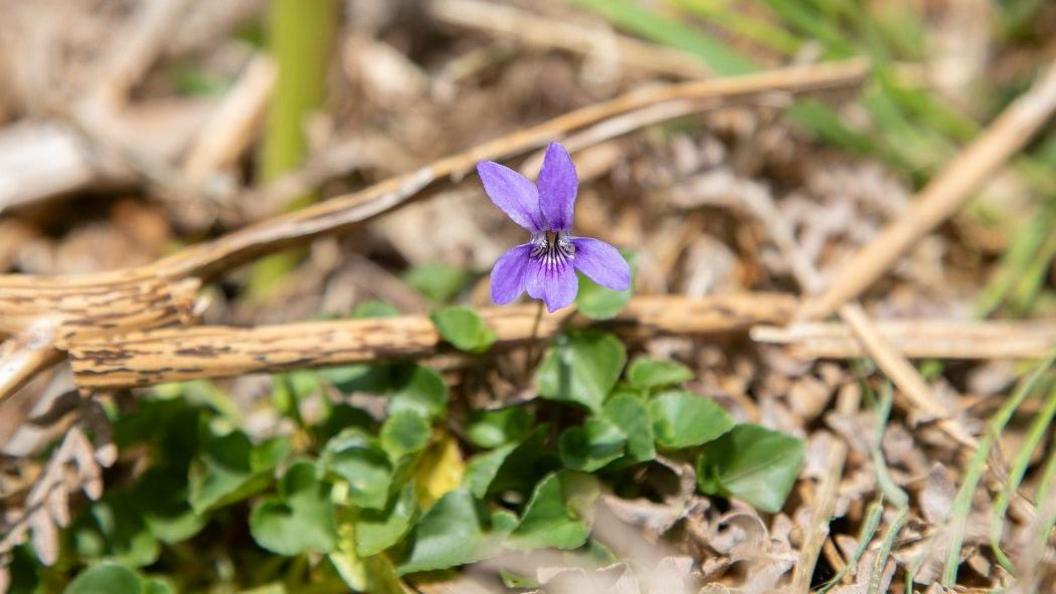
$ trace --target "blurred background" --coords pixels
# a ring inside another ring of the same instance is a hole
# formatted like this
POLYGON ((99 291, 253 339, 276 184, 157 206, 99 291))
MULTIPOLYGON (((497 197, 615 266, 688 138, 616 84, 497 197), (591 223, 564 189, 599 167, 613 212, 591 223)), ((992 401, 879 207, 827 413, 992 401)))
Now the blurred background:
MULTIPOLYGON (((794 272, 744 202, 756 195, 772 201, 808 262, 825 277, 906 210, 918 192, 1056 59, 1056 1, 1034 0, 0 0, 0 273, 75 275, 143 265, 210 238, 359 189, 584 106, 672 83, 857 58, 871 65, 861 85, 794 99, 784 93, 675 114, 639 113, 635 122, 574 153, 581 181, 576 234, 600 237, 633 253, 636 294, 702 296, 740 291, 800 292, 794 272)), ((507 247, 524 241, 523 233, 487 201, 474 174, 428 190, 427 197, 346 234, 255 261, 205 287, 196 311, 204 324, 246 325, 343 316, 381 300, 403 313, 426 313, 441 303, 490 304, 487 272, 507 247)), ((1043 319, 1056 314, 1056 130, 1050 122, 948 222, 918 243, 867 295, 870 312, 880 318, 1043 319)), ((645 350, 692 359, 701 389, 723 394, 735 410, 809 438, 838 392, 864 373, 850 365, 799 361, 739 343, 702 348, 660 340, 645 350)), ((964 460, 938 438, 914 445, 888 451, 915 495, 916 536, 927 535, 948 511, 964 460)), ((978 429, 1025 369, 1006 361, 944 364, 927 360, 919 367, 927 378, 965 396, 958 405, 978 429)), ((186 547, 166 554, 160 568, 186 577, 187 591, 284 592, 258 589, 272 574, 246 569, 265 558, 228 559, 214 571, 191 575, 186 547)), ((12 514, 41 465, 33 462, 69 425, 8 435, 1 495, 12 514)), ((249 435, 266 436, 275 421, 269 379, 253 376, 223 383, 225 404, 246 411, 249 435)), ((72 387, 69 371, 60 367, 0 406, 10 428, 33 411, 41 394, 59 395, 72 387)), ((1002 583, 1003 575, 981 550, 981 536, 963 587, 981 592, 1002 583)), ((875 484, 847 493, 840 534, 856 535, 875 484)), ((87 561, 68 551, 55 572, 19 591, 57 591, 87 561)), ((787 554, 789 522, 768 524, 773 555, 787 554)), ((1001 450, 1010 457, 1029 433, 1023 420, 1001 450)), ((198 386, 195 398, 218 399, 215 388, 198 386)), ((23 570, 37 562, 21 548, 23 570)), ((856 426, 836 423, 851 441, 856 426)), ((510 165, 538 163, 535 153, 510 165)))

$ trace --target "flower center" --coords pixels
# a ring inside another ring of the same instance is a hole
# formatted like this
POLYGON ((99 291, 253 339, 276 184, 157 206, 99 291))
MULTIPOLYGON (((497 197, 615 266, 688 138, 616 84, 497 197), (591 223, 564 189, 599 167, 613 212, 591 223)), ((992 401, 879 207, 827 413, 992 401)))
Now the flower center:
POLYGON ((575 249, 574 245, 568 237, 566 233, 558 231, 548 231, 535 235, 532 240, 533 247, 531 257, 542 262, 547 269, 552 269, 563 266, 574 257, 575 249))

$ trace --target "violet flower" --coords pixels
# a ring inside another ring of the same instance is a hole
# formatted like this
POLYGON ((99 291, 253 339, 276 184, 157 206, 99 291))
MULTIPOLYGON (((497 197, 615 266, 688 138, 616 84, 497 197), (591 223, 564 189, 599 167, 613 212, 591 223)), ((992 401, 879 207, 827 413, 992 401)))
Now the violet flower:
POLYGON ((543 300, 549 312, 571 305, 578 291, 577 270, 598 284, 613 290, 626 290, 630 283, 630 266, 613 246, 597 239, 571 236, 578 179, 574 164, 563 146, 555 142, 547 147, 541 171, 536 184, 505 166, 489 161, 478 162, 477 169, 489 198, 516 223, 531 233, 531 240, 509 250, 497 260, 491 275, 492 300, 499 305, 514 301, 525 291, 533 298, 543 300))

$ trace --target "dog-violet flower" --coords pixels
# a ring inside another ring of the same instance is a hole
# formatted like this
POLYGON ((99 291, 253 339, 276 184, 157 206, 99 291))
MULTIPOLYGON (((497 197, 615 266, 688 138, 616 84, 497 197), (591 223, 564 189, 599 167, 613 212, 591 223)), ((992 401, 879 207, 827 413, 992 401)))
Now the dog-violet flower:
POLYGON ((628 289, 630 282, 630 266, 612 245, 597 239, 571 236, 578 185, 577 172, 569 154, 563 146, 555 142, 548 145, 537 183, 502 165, 489 161, 478 162, 477 169, 489 199, 516 223, 531 233, 531 240, 509 250, 498 259, 491 274, 492 300, 498 304, 506 304, 518 298, 525 291, 533 298, 543 300, 549 312, 571 305, 578 291, 577 270, 598 284, 616 291, 628 289))

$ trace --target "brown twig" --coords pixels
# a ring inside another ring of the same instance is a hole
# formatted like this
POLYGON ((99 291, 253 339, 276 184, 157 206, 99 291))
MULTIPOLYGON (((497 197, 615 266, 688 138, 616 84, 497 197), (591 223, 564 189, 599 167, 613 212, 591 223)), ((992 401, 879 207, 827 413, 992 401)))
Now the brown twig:
POLYGON ((15 392, 38 373, 58 362, 61 358, 61 352, 54 348, 52 333, 55 329, 46 322, 41 322, 36 327, 32 327, 0 346, 0 403, 15 392))
POLYGON ((255 127, 263 115, 274 85, 277 70, 271 58, 264 55, 256 55, 247 65, 237 81, 205 123, 188 152, 184 162, 183 170, 192 181, 203 181, 216 172, 233 164, 253 139, 255 127))
MULTIPOLYGON (((939 426, 960 443, 974 447, 976 441, 957 419, 947 419, 949 412, 935 397, 918 371, 881 335, 859 304, 853 303, 843 306, 839 311, 840 316, 854 334, 864 350, 899 389, 898 394, 903 395, 911 408, 924 412, 928 417, 941 419, 939 426)), ((756 184, 746 184, 741 196, 748 210, 762 222, 769 235, 788 261, 798 284, 809 294, 822 286, 822 279, 814 266, 801 252, 790 227, 777 208, 769 192, 756 184)), ((900 397, 900 403, 906 405, 900 397)))
POLYGON ((823 437, 828 443, 825 473, 816 490, 815 497, 811 510, 810 528, 801 547, 799 558, 795 566, 793 574, 791 592, 797 594, 808 594, 818 557, 829 532, 829 524, 834 513, 837 497, 847 453, 847 445, 840 439, 826 432, 823 437))
MULTIPOLYGON (((259 256, 309 241, 321 235, 340 232, 410 202, 420 191, 442 178, 462 176, 481 159, 502 159, 545 144, 549 140, 596 123, 651 106, 688 100, 726 102, 772 92, 803 93, 851 86, 861 81, 867 70, 866 62, 854 60, 823 65, 791 67, 753 75, 671 85, 632 93, 574 111, 433 163, 416 171, 390 179, 350 195, 338 197, 297 212, 272 218, 206 243, 194 246, 142 268, 74 277, 36 277, 25 275, 0 275, 0 333, 15 334, 42 319, 52 320, 56 328, 56 346, 61 349, 71 337, 92 333, 101 335, 158 327, 187 321, 196 284, 259 256)), ((648 123, 656 120, 647 118, 634 120, 648 123)))
MULTIPOLYGON (((443 350, 442 340, 427 316, 402 316, 390 318, 311 322, 250 328, 204 327, 163 329, 74 340, 68 346, 77 385, 86 389, 116 389, 174 381, 229 376, 396 358, 429 356, 443 350)), ((627 336, 666 334, 701 334, 743 331, 753 325, 786 321, 797 304, 794 298, 783 294, 754 293, 694 299, 674 296, 634 298, 617 317, 601 325, 627 336)), ((564 315, 543 316, 535 332, 536 308, 532 304, 480 310, 483 319, 497 334, 497 349, 550 337, 560 328, 564 315)))
MULTIPOLYGON (((903 356, 910 358, 967 359, 1032 359, 1045 357, 1056 345, 1056 324, 1042 321, 955 321, 924 319, 907 320, 878 320, 874 322, 879 335, 903 356)), ((750 335, 755 342, 788 345, 803 357, 813 358, 849 359, 865 356, 866 352, 847 325, 840 323, 803 322, 784 327, 757 327, 752 329, 750 335)))
POLYGON ((190 276, 207 278, 265 254, 308 241, 322 235, 340 232, 408 203, 424 189, 440 179, 462 177, 479 161, 503 159, 544 145, 549 141, 577 129, 638 109, 671 101, 692 100, 730 101, 772 92, 805 93, 848 87, 859 83, 867 71, 867 64, 859 59, 842 62, 785 68, 758 74, 669 85, 632 92, 617 98, 582 108, 446 158, 412 172, 385 181, 355 193, 333 198, 308 208, 256 224, 213 241, 190 248, 157 263, 155 269, 164 276, 179 278, 190 276))
POLYGON ((806 302, 797 317, 801 319, 821 319, 836 311, 840 305, 858 296, 878 279, 910 248, 920 239, 959 210, 966 200, 1011 157, 1023 147, 1056 109, 1056 64, 1051 64, 1026 93, 1013 102, 989 127, 928 183, 905 214, 890 224, 843 265, 825 290, 819 296, 806 302))

